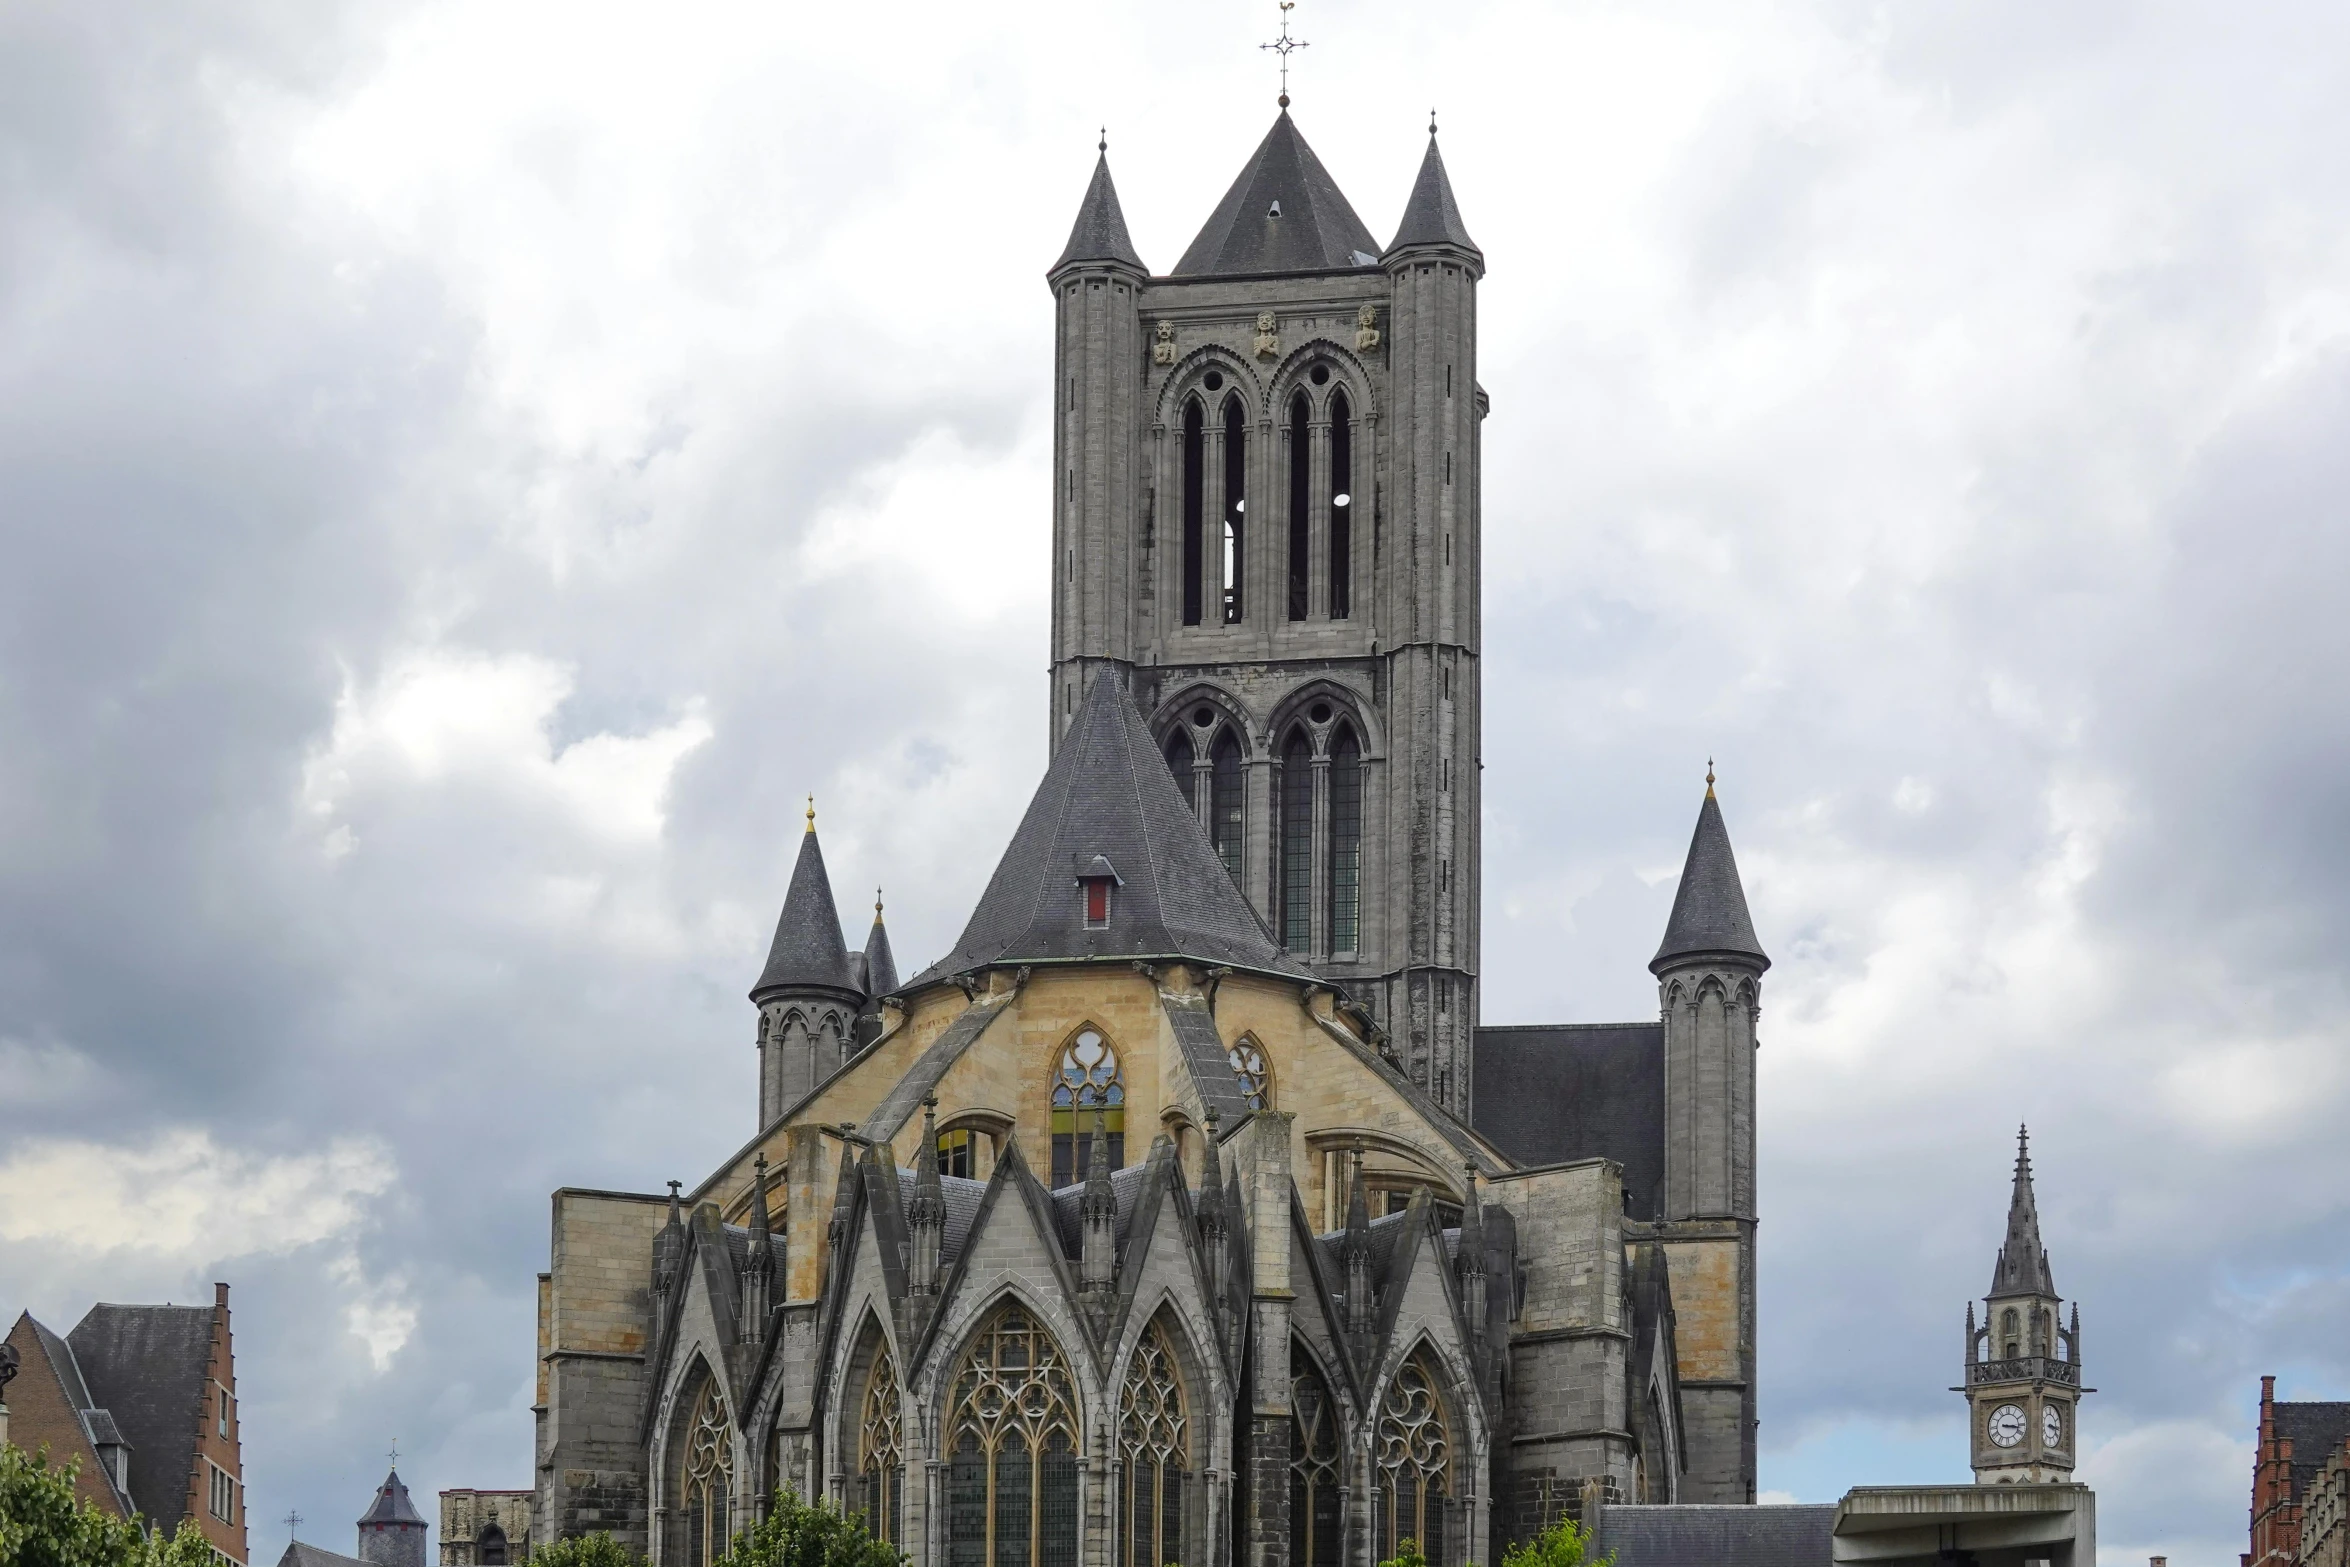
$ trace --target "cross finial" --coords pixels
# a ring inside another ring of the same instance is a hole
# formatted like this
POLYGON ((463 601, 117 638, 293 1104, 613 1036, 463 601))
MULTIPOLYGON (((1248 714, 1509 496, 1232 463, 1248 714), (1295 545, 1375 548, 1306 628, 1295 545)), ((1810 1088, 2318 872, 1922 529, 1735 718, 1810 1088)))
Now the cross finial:
POLYGON ((1296 0, 1279 0, 1281 34, 1277 40, 1259 45, 1260 49, 1275 52, 1279 58, 1280 72, 1280 92, 1277 104, 1285 110, 1289 105, 1290 99, 1287 89, 1287 74, 1289 67, 1289 54, 1296 49, 1310 46, 1308 41, 1292 38, 1289 33, 1290 21, 1289 13, 1295 9, 1296 0))
POLYGON ((397 1460, 399 1455, 396 1436, 392 1442, 389 1453, 389 1458, 391 1466, 396 1469, 397 1460))
POLYGON ((290 1510, 282 1521, 286 1524, 289 1530, 289 1542, 294 1538, 294 1532, 303 1520, 301 1515, 296 1511, 290 1510))

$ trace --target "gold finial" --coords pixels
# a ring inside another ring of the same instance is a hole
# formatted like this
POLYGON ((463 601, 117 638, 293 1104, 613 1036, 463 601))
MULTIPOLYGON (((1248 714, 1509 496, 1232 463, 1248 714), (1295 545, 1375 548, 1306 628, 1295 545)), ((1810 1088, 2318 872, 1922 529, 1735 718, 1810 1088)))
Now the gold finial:
POLYGON ((877 886, 874 908, 877 924, 882 921, 883 908, 882 889, 877 886))
POLYGON ((807 796, 806 819, 806 831, 812 833, 815 829, 815 810, 812 793, 807 796))
POLYGON ((1287 88, 1287 75, 1290 53, 1296 49, 1310 46, 1308 41, 1291 38, 1289 32, 1290 22, 1289 13, 1295 9, 1296 0, 1279 0, 1281 36, 1275 41, 1261 44, 1260 49, 1275 52, 1280 60, 1280 91, 1277 103, 1284 110, 1291 104, 1287 88))
POLYGON ((1709 755, 1706 779, 1707 788, 1706 793, 1708 798, 1714 797, 1714 785, 1715 781, 1714 766, 1714 760, 1709 755))

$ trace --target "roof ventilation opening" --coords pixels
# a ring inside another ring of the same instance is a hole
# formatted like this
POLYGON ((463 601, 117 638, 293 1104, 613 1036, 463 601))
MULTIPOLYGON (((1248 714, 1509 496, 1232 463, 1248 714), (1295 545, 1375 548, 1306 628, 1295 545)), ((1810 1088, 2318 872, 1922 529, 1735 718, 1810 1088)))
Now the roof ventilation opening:
POLYGON ((1279 219, 1282 215, 1280 201, 1276 199, 1271 202, 1268 214, 1268 218, 1279 219))

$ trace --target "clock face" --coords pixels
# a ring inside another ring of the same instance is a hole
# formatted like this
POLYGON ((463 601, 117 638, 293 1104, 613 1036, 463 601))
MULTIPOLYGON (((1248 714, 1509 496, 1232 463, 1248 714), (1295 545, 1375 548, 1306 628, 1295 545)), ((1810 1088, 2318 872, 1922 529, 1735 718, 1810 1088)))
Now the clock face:
POLYGON ((2042 1439, 2044 1447, 2057 1448, 2062 1447, 2063 1421, 2060 1412, 2053 1404, 2042 1407, 2042 1439))
POLYGON ((1993 1445, 2003 1449, 2015 1447, 2021 1442, 2027 1428, 2026 1416, 2022 1408, 2014 1404, 2002 1404, 1991 1411, 1987 1423, 1987 1432, 1993 1445))

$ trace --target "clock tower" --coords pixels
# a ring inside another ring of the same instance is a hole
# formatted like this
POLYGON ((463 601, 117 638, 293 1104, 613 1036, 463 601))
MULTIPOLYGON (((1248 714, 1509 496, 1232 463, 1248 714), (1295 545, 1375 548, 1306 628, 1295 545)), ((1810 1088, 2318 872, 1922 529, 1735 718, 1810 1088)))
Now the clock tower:
POLYGON ((2028 1153, 2028 1132, 2020 1128, 2010 1209, 1980 1327, 1971 1301, 1967 1308, 1963 1391, 1969 1403, 1971 1461, 1977 1484, 2068 1482, 2077 1459, 2077 1401, 2090 1390, 2082 1385, 2078 1304, 2064 1325, 2046 1251, 2041 1242, 2028 1153))

